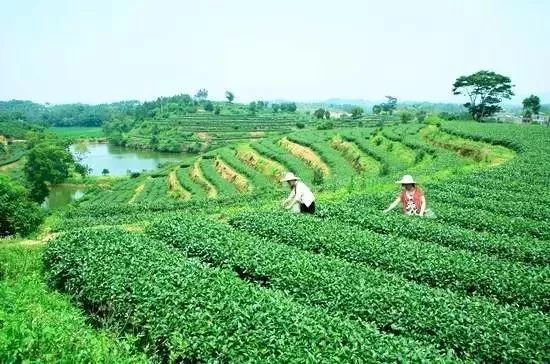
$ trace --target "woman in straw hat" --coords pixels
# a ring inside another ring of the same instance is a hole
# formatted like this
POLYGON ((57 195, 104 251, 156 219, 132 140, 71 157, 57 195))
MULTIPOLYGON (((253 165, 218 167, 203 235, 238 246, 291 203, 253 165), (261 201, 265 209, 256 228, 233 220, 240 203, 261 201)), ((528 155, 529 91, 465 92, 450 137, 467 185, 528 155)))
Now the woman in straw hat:
POLYGON ((384 212, 388 212, 395 208, 400 203, 402 204, 403 212, 408 215, 415 215, 424 216, 426 212, 426 200, 423 192, 421 188, 416 186, 416 183, 411 175, 404 175, 400 181, 395 182, 402 185, 403 191, 398 195, 396 199, 384 212))
POLYGON ((295 176, 292 172, 287 172, 281 181, 289 184, 291 191, 287 199, 282 202, 282 206, 287 209, 290 209, 294 212, 308 213, 313 214, 315 211, 315 199, 313 194, 306 184, 301 181, 299 177, 295 176))

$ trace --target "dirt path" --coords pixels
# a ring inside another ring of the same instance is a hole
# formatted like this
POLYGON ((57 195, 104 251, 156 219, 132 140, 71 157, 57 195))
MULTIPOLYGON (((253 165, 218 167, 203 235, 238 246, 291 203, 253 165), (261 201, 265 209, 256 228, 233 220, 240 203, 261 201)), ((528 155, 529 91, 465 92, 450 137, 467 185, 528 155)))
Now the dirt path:
POLYGON ((193 180, 204 188, 206 189, 208 197, 212 198, 216 198, 218 196, 218 192, 214 186, 204 177, 201 170, 200 165, 201 158, 197 158, 190 172, 190 175, 193 180))
POLYGON ((335 149, 341 152, 344 157, 353 167, 358 173, 363 173, 365 172, 372 175, 379 175, 381 169, 380 167, 380 163, 372 158, 366 155, 354 144, 345 140, 338 136, 335 136, 331 141, 331 146, 335 149))
POLYGON ((51 240, 58 236, 61 233, 55 232, 46 231, 40 235, 37 239, 28 239, 15 242, 8 242, 0 244, 0 246, 14 246, 33 247, 37 247, 42 246, 46 244, 51 240))
POLYGON ((279 163, 266 158, 262 156, 255 151, 247 145, 239 145, 236 150, 236 156, 246 164, 276 182, 278 182, 286 169, 284 166, 279 163))
POLYGON ((137 198, 142 192, 143 191, 145 186, 145 182, 142 183, 136 187, 135 192, 131 199, 127 202, 130 204, 133 204, 137 198))
POLYGON ((217 170, 224 179, 235 185, 238 191, 242 193, 247 192, 251 190, 251 186, 246 178, 242 175, 237 172, 223 161, 219 158, 216 158, 215 162, 215 166, 217 170))
POLYGON ((184 188, 180 183, 177 177, 177 174, 178 168, 176 168, 169 173, 168 178, 168 187, 169 191, 179 198, 186 200, 192 199, 191 198, 191 193, 184 188))
POLYGON ((304 160, 306 163, 315 168, 319 168, 325 176, 329 176, 331 172, 329 167, 314 151, 309 148, 289 140, 286 137, 280 140, 280 145, 286 149, 292 154, 304 160))
POLYGON ((17 168, 18 164, 20 163, 21 159, 20 159, 16 161, 2 166, 0 166, 0 172, 7 172, 13 169, 17 168))
POLYGON ((515 157, 516 153, 512 150, 498 145, 494 145, 478 141, 467 139, 450 134, 444 132, 435 127, 426 127, 421 133, 423 139, 428 143, 434 146, 453 151, 462 157, 469 158, 479 163, 487 163, 491 166, 497 166, 506 162, 515 157))

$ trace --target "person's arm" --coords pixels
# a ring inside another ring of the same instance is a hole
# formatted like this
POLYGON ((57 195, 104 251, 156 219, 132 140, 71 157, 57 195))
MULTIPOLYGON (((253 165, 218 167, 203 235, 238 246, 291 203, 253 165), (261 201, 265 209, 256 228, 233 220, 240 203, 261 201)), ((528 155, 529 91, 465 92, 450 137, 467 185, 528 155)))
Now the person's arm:
POLYGON ((400 196, 398 196, 390 205, 387 209, 382 212, 386 213, 394 209, 400 202, 400 196))
POLYGON ((286 209, 290 209, 294 203, 295 195, 296 195, 295 190, 293 187, 288 197, 281 203, 282 207, 286 209))
POLYGON ((424 195, 422 195, 421 199, 421 203, 420 216, 424 216, 424 215, 426 208, 426 200, 424 195))

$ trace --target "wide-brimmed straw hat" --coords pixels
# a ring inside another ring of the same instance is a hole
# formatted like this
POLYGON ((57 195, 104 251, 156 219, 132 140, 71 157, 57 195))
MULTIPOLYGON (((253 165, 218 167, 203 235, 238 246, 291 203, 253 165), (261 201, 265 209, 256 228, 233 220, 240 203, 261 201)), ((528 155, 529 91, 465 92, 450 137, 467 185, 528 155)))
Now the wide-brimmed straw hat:
POLYGON ((416 184, 416 183, 411 175, 404 175, 400 181, 396 181, 395 183, 400 184, 416 184))
POLYGON ((300 180, 300 178, 296 176, 291 172, 287 172, 281 180, 281 182, 284 182, 296 180, 300 180))

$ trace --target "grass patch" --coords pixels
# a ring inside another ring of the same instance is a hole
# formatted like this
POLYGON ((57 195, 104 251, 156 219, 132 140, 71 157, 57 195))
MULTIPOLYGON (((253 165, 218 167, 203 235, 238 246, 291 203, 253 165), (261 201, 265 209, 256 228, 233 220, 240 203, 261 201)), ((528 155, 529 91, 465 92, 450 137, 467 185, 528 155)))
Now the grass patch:
POLYGON ((42 278, 42 249, 38 247, 23 247, 10 244, 10 246, 0 246, 0 362, 5 363, 37 362, 44 363, 98 363, 102 362, 143 363, 147 362, 144 355, 132 352, 133 345, 129 337, 118 340, 112 333, 95 329, 86 322, 86 317, 78 308, 74 307, 66 296, 49 290, 42 278))
POLYGON ((59 137, 67 139, 93 139, 104 138, 105 136, 101 127, 51 127, 49 130, 59 137))

